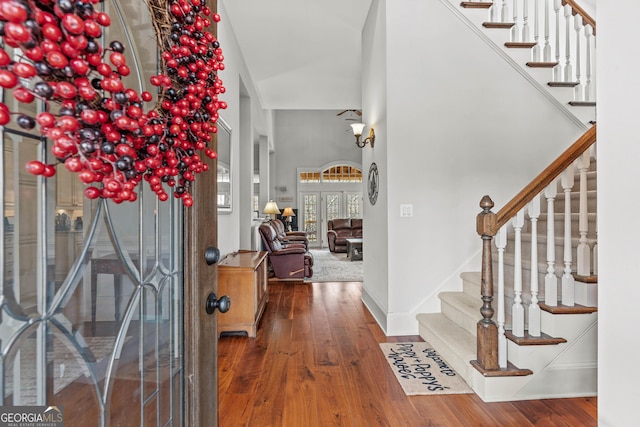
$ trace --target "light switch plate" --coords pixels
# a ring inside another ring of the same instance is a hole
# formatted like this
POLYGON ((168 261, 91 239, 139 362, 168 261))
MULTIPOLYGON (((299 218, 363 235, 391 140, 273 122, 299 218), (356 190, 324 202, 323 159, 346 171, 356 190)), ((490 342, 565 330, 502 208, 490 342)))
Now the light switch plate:
POLYGON ((411 204, 401 204, 400 207, 400 217, 413 217, 413 205, 411 204))

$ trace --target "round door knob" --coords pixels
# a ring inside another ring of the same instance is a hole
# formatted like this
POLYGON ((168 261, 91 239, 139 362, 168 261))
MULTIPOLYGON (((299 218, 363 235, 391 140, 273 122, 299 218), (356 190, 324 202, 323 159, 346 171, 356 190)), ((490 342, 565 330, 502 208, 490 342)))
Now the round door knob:
POLYGON ((205 307, 207 314, 211 314, 217 309, 222 313, 226 313, 230 308, 230 304, 231 304, 229 296, 226 295, 222 296, 218 299, 215 293, 210 293, 207 298, 205 307))
POLYGON ((204 256, 206 261, 207 265, 211 265, 216 263, 219 261, 220 257, 220 252, 218 248, 213 246, 210 246, 206 248, 204 256))

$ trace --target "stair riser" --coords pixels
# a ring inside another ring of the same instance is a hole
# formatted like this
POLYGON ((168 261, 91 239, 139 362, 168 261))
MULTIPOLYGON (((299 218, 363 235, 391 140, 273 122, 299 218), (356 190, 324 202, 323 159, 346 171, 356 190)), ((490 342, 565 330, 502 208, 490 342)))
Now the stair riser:
MULTIPOLYGON (((466 277, 471 280, 463 280, 463 291, 472 297, 477 298, 479 306, 481 306, 481 290, 479 282, 480 278, 480 274, 474 275, 469 275, 465 272, 466 277)), ((505 288, 505 324, 509 328, 512 323, 511 316, 514 297, 513 286, 505 288)), ((525 328, 528 328, 527 313, 531 298, 529 287, 529 276, 524 276, 526 280, 523 279, 526 285, 522 297, 525 308, 525 328)), ((539 300, 544 297, 544 275, 539 276, 540 292, 538 295, 539 300)), ((494 280, 494 295, 493 308, 497 311, 497 276, 494 280)), ((481 315, 478 309, 478 313, 474 313, 476 322, 481 319, 481 315)), ((512 282, 513 273, 511 269, 511 275, 506 277, 509 277, 508 283, 512 282)), ((497 323, 497 312, 493 319, 497 323)), ((494 269, 495 274, 498 269, 494 269)))
MULTIPOLYGON (((480 284, 470 281, 463 281, 463 290, 466 294, 478 299, 479 305, 481 307, 481 289, 480 284)), ((514 295, 513 286, 505 288, 505 304, 510 317, 511 307, 513 303, 514 295)), ((523 280, 525 284, 525 288, 522 296, 525 306, 529 305, 531 297, 529 286, 529 276, 523 276, 523 280)), ((538 294, 538 300, 541 300, 544 296, 544 281, 546 273, 539 275, 539 284, 540 290, 538 294)), ((497 276, 494 280, 494 309, 497 305, 495 298, 497 298, 497 276)), ((511 269, 511 275, 507 278, 513 278, 512 271, 511 269)), ((560 288, 560 281, 558 278, 558 285, 560 288)), ((511 323, 509 318, 507 324, 511 323)), ((477 316, 480 316, 479 313, 479 309, 477 316)), ((478 321, 481 317, 477 317, 478 321)), ((494 270, 495 273, 498 270, 494 270)))
POLYGON ((445 301, 441 301, 441 312, 455 323, 462 327, 470 333, 474 335, 476 334, 477 324, 481 317, 480 311, 481 301, 478 297, 478 309, 471 312, 467 312, 466 308, 462 308, 445 301))
MULTIPOLYGON (((554 246, 555 256, 555 260, 554 265, 556 270, 556 274, 562 274, 565 268, 564 261, 564 244, 560 238, 557 238, 554 246)), ((546 273, 548 268, 547 259, 547 246, 545 242, 540 242, 537 247, 537 266, 539 273, 546 273)), ((527 277, 531 268, 531 243, 523 241, 521 244, 521 264, 523 269, 527 271, 527 276, 523 272, 523 277, 527 277)), ((514 265, 515 260, 514 256, 515 246, 514 242, 508 242, 507 246, 503 255, 505 265, 514 265)), ((571 252, 571 268, 574 273, 577 269, 578 259, 578 249, 579 241, 576 239, 572 239, 571 252)), ((593 251, 596 242, 592 239, 587 239, 589 264, 592 271, 594 262, 593 251)), ((495 249, 492 254, 493 268, 494 274, 497 275, 498 261, 498 253, 495 249)))
MULTIPOLYGON (((510 265, 505 265, 505 293, 508 295, 513 296, 513 286, 514 268, 510 265)), ((531 293, 530 288, 530 270, 522 270, 523 298, 528 302, 531 293)), ((538 285, 539 289, 538 296, 538 301, 544 301, 545 297, 545 286, 546 270, 542 271, 539 271, 538 278, 538 285)), ((558 286, 558 295, 561 296, 561 283, 562 271, 557 269, 556 269, 556 274, 558 286)), ((497 297, 497 275, 494 279, 494 292, 497 297)))
MULTIPOLYGON (((587 173, 587 190, 597 190, 597 178, 596 163, 592 157, 591 162, 590 169, 587 173)), ((580 175, 578 169, 574 165, 574 178, 573 187, 571 188, 572 192, 579 192, 580 188, 580 175)), ((561 181, 560 179, 557 180, 556 193, 557 191, 556 201, 564 193, 564 189, 561 185, 561 181)))
POLYGON ((473 380, 473 374, 472 370, 475 370, 470 364, 466 357, 460 355, 456 352, 452 350, 448 343, 432 330, 429 326, 419 322, 419 335, 433 346, 442 358, 448 362, 449 366, 455 370, 467 383, 471 385, 473 380))
POLYGON ((543 311, 541 314, 541 326, 543 332, 551 336, 565 338, 569 343, 581 333, 596 324, 598 316, 597 312, 586 314, 553 314, 543 311))
MULTIPOLYGON (((564 224, 565 220, 564 213, 556 214, 554 218, 554 232, 555 236, 563 236, 565 227, 564 224)), ((589 214, 587 224, 587 237, 594 237, 597 229, 597 219, 595 214, 589 214)), ((579 236, 579 214, 575 213, 572 213, 571 224, 571 232, 572 236, 579 236)), ((545 235, 547 226, 547 215, 542 213, 537 223, 538 234, 545 235)), ((530 232, 531 228, 530 223, 527 218, 522 229, 523 232, 530 232)), ((512 230, 509 234, 513 234, 512 230)))
POLYGON ((477 283, 465 280, 464 282, 463 280, 463 292, 473 297, 475 297, 480 298, 481 294, 481 287, 479 283, 477 283))
MULTIPOLYGON (((597 212, 597 197, 595 193, 589 192, 587 199, 587 212, 592 213, 597 212)), ((558 195, 554 203, 554 212, 558 214, 564 213, 565 206, 564 195, 558 195)), ((571 211, 575 213, 579 212, 580 204, 579 193, 571 193, 571 211)), ((545 205, 541 207, 541 210, 546 213, 547 211, 547 206, 545 201, 545 205)))
MULTIPOLYGON (((523 244, 522 250, 521 265, 523 269, 523 280, 530 277, 531 261, 530 246, 525 247, 523 244)), ((564 263, 564 248, 560 246, 555 246, 555 263, 554 263, 556 275, 563 275, 565 266, 564 263)), ((539 273, 543 274, 547 273, 548 266, 546 258, 546 246, 542 247, 538 247, 538 261, 537 265, 539 273)), ((504 253, 504 265, 514 266, 514 254, 512 250, 504 253)), ((577 249, 574 245, 572 249, 572 255, 571 270, 575 272, 577 269, 577 249)), ((492 258, 493 262, 493 271, 497 276, 498 260, 497 254, 492 258)), ((590 256, 589 261, 593 270, 593 251, 591 247, 589 252, 590 256)), ((512 275, 506 276, 512 278, 512 275)))

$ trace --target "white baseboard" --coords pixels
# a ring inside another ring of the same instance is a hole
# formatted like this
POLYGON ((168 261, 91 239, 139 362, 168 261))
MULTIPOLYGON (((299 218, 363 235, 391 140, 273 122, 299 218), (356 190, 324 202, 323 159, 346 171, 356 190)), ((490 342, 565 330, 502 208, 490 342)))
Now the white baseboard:
POLYGON ((362 292, 362 300, 365 305, 368 309, 378 324, 386 335, 390 335, 387 332, 387 315, 386 311, 376 300, 376 299, 369 294, 366 288, 363 287, 362 292))

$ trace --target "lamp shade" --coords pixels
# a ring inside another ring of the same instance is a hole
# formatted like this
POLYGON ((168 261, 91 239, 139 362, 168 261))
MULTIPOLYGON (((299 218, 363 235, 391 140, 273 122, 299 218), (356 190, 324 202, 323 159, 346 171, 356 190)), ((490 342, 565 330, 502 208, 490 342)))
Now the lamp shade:
POLYGON ((263 212, 271 215, 280 214, 280 211, 275 201, 270 200, 265 206, 263 212))
POLYGON ((295 214, 292 208, 290 207, 286 207, 283 212, 282 215, 284 217, 290 217, 295 216, 295 214))
POLYGON ((364 123, 352 123, 351 126, 353 130, 354 135, 357 136, 361 136, 364 129, 365 125, 364 123))

